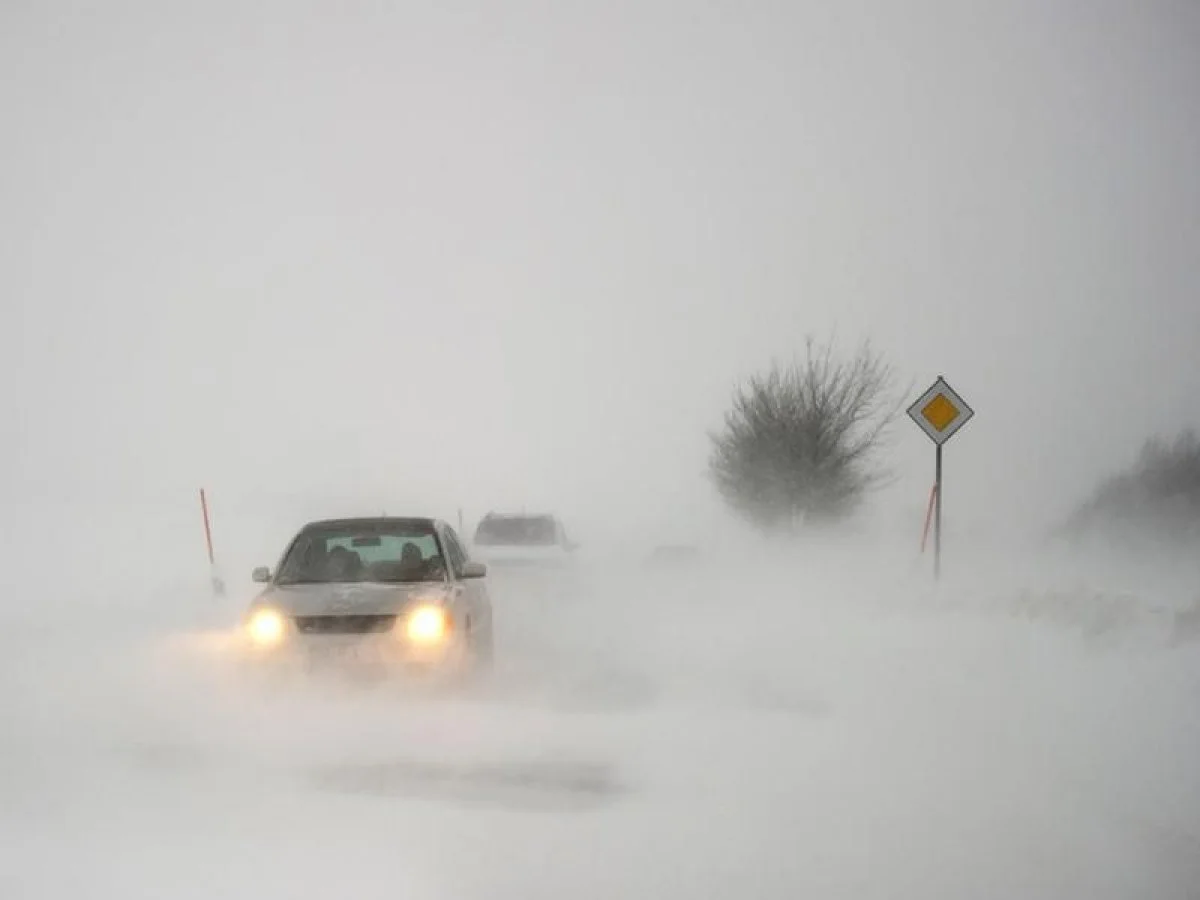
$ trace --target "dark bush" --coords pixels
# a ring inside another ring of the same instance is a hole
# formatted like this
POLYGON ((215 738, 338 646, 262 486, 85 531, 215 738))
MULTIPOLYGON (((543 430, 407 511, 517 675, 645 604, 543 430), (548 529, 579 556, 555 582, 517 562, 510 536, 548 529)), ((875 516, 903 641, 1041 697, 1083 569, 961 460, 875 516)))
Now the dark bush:
POLYGON ((1093 493, 1072 515, 1066 524, 1066 532, 1073 537, 1105 537, 1128 541, 1151 541, 1168 546, 1182 546, 1200 541, 1200 443, 1194 431, 1187 430, 1170 443, 1157 438, 1147 441, 1134 464, 1127 469, 1104 480, 1093 493))
POLYGON ((721 496, 736 513, 765 531, 788 531, 803 523, 829 523, 849 517, 869 491, 883 483, 887 472, 876 462, 888 429, 900 407, 900 395, 892 393, 893 369, 866 343, 847 359, 836 359, 832 343, 817 348, 809 338, 804 359, 785 366, 778 363, 735 389, 730 410, 725 414, 724 429, 711 435, 710 473, 721 496))

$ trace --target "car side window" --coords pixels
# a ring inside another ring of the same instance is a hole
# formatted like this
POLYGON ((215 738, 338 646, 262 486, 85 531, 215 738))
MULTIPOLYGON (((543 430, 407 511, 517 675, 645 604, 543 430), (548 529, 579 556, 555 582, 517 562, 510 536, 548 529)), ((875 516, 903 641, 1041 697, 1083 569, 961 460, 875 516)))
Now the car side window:
POLYGON ((445 534, 448 554, 453 573, 457 577, 461 577, 468 558, 456 534, 452 528, 446 527, 445 534))

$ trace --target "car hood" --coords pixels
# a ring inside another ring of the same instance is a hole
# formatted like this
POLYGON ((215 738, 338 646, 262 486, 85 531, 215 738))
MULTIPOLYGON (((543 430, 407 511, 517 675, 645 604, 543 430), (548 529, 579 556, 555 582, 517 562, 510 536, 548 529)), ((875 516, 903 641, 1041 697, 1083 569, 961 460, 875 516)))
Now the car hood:
POLYGON ((445 591, 445 584, 439 583, 392 584, 363 583, 283 585, 271 586, 254 600, 254 607, 270 606, 293 616, 350 615, 377 615, 398 613, 416 598, 423 596, 440 596, 445 591))

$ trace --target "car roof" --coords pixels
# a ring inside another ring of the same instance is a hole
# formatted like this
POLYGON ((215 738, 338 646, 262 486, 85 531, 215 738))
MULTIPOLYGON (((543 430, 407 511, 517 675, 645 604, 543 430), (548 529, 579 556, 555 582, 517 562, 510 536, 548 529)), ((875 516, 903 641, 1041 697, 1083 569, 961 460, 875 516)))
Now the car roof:
POLYGON ((542 518, 555 519, 559 518, 556 514, 549 512, 489 512, 482 518, 485 520, 508 519, 544 519, 542 518))
POLYGON ((345 528, 350 527, 400 525, 435 528, 443 524, 442 520, 430 517, 367 516, 366 516, 317 520, 307 523, 302 530, 331 528, 345 528))

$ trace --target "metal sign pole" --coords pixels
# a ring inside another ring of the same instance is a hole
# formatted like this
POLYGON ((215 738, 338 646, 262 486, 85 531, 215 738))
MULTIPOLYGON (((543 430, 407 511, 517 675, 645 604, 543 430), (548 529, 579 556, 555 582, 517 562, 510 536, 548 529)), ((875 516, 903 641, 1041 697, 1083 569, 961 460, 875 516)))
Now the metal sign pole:
POLYGON ((936 456, 935 471, 935 498, 934 575, 935 579, 940 579, 941 559, 942 515, 943 455, 943 444, 937 444, 935 452, 936 456))

